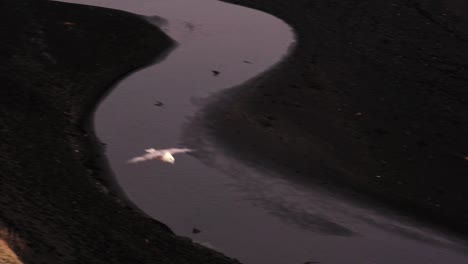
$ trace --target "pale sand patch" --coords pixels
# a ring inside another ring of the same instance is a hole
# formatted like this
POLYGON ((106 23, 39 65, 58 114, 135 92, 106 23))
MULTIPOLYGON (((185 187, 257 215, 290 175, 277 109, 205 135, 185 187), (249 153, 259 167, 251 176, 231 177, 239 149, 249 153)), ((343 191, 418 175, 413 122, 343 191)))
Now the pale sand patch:
POLYGON ((19 258, 13 249, 25 250, 25 244, 23 240, 14 232, 8 229, 0 222, 0 264, 21 264, 23 263, 19 258))
POLYGON ((18 257, 8 245, 4 240, 0 240, 0 263, 5 264, 22 264, 18 257))

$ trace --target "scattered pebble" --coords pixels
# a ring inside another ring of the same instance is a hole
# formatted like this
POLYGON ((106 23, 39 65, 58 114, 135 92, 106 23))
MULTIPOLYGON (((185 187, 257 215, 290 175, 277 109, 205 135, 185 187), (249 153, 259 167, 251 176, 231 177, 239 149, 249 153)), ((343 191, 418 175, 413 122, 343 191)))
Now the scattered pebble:
POLYGON ((157 106, 163 106, 164 104, 160 101, 156 101, 154 105, 157 106))
POLYGON ((197 234, 201 232, 199 229, 195 228, 193 228, 192 231, 192 233, 197 234))
POLYGON ((354 116, 362 116, 364 114, 360 112, 358 112, 354 114, 356 115, 354 116))
POLYGON ((77 24, 73 22, 64 21, 66 22, 63 22, 63 25, 68 26, 74 26, 77 24))
POLYGON ((77 24, 75 23, 66 21, 64 22, 63 23, 63 24, 66 28, 66 30, 70 30, 74 28, 73 27, 77 24))
POLYGON ((212 69, 213 76, 217 76, 221 73, 219 71, 213 70, 212 69))

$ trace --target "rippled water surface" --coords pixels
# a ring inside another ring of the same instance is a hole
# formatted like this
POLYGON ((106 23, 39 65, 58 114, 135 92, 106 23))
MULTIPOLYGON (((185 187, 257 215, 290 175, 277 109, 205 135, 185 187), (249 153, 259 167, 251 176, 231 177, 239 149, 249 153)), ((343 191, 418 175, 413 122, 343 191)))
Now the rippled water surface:
POLYGON ((467 248, 462 242, 391 212, 369 207, 317 187, 301 185, 276 172, 253 167, 228 155, 198 120, 204 116, 199 112, 204 100, 215 93, 239 84, 268 69, 286 55, 289 47, 294 44, 294 33, 285 23, 265 13, 212 0, 112 0, 78 0, 73 2, 113 8, 141 14, 162 27, 179 44, 163 61, 135 73, 120 82, 101 104, 95 115, 95 125, 98 137, 107 145, 107 156, 117 180, 130 199, 147 214, 169 225, 177 234, 186 236, 249 264, 259 263, 278 264, 314 261, 322 263, 409 263, 468 263, 467 248), (126 165, 124 161, 150 147, 161 148, 183 146, 182 142, 190 142, 191 147, 197 147, 197 154, 178 154, 175 165, 152 162, 135 165, 126 165), (194 233, 194 227, 201 232, 194 233))

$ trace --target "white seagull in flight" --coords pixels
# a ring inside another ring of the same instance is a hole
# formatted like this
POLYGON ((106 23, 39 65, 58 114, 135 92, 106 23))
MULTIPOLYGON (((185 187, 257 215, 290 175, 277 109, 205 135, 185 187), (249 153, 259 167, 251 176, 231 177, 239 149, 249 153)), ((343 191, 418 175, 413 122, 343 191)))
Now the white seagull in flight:
POLYGON ((146 153, 140 156, 135 157, 127 161, 127 163, 137 163, 146 161, 154 159, 173 164, 175 163, 175 159, 173 156, 173 154, 190 152, 194 151, 192 149, 184 148, 174 148, 157 150, 153 148, 149 148, 151 149, 145 149, 146 153))

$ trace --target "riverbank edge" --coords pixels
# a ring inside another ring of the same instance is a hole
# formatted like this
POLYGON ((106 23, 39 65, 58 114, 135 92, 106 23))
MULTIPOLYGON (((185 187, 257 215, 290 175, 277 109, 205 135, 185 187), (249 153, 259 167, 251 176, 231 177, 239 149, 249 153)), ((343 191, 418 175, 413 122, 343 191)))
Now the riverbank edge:
POLYGON ((2 168, 2 190, 0 197, 2 226, 15 238, 8 241, 24 263, 238 263, 237 261, 193 242, 189 239, 174 235, 167 226, 142 214, 125 196, 116 183, 103 153, 103 147, 93 132, 92 115, 98 103, 110 90, 114 84, 132 72, 155 62, 155 58, 161 58, 175 43, 160 30, 138 15, 110 9, 47 1, 2 2, 4 25, 11 27, 5 33, 9 35, 8 41, 0 47, 9 53, 7 59, 3 61, 1 77, 6 85, 2 91, 2 138, 6 140, 2 144, 1 154, 2 168))
POLYGON ((257 161, 257 165, 288 173, 295 182, 318 184, 375 206, 392 208, 442 230, 467 235, 468 230, 465 224, 468 219, 465 185, 468 167, 464 157, 468 143, 462 135, 468 131, 466 120, 468 110, 462 102, 468 98, 462 86, 467 84, 466 66, 462 65, 446 70, 441 65, 458 65, 468 54, 462 47, 467 35, 462 29, 463 22, 446 9, 441 8, 441 1, 431 4, 420 1, 398 1, 394 3, 377 3, 357 5, 352 1, 333 3, 300 1, 287 5, 279 1, 270 1, 267 5, 259 0, 222 0, 231 3, 257 9, 282 19, 293 27, 298 39, 296 47, 284 60, 267 72, 239 86, 216 96, 203 111, 206 124, 223 146, 239 159, 257 161), (391 99, 379 104, 375 89, 379 86, 400 92, 383 94, 391 99), (385 108, 387 103, 417 111, 414 115, 401 113, 398 109, 385 108), (382 38, 382 43, 365 42, 366 37, 370 40, 382 38), (420 45, 416 53, 410 45, 411 41, 420 45), (441 41, 449 50, 435 49, 441 41), (453 93, 441 98, 434 98, 437 93, 453 93), (414 27, 429 35, 418 36, 414 27), (367 23, 360 28, 353 25, 363 21, 367 23), (416 135, 409 144, 406 135, 416 135), (418 156, 427 157, 427 166, 418 156), (380 33, 375 27, 386 27, 380 33), (399 41, 409 43, 397 47, 399 41), (448 114, 443 115, 444 108, 449 108, 448 114), (414 54, 421 57, 416 60, 412 58, 414 54), (391 114, 400 118, 391 120, 391 114), (313 123, 316 127, 303 123, 307 122, 313 123), (433 120, 426 118, 432 114, 433 120))

